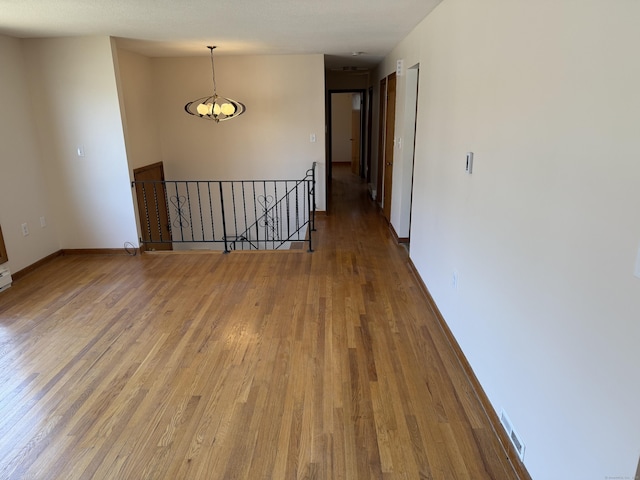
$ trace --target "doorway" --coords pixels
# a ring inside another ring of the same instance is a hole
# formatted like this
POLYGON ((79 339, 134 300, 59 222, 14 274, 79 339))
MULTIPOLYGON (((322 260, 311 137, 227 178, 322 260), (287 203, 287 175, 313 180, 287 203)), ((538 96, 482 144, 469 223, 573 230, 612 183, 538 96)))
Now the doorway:
POLYGON ((334 164, 349 164, 352 173, 364 179, 369 173, 371 160, 370 141, 371 141, 370 102, 367 89, 349 89, 347 90, 329 90, 327 101, 327 166, 326 170, 327 178, 327 210, 330 211, 331 191, 334 164))

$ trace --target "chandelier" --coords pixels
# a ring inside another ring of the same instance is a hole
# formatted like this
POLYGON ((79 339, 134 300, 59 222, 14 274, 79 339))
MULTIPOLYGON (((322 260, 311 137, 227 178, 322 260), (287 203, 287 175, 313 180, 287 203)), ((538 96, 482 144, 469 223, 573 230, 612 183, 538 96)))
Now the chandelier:
POLYGON ((224 121, 241 115, 245 110, 245 105, 234 100, 217 95, 213 55, 213 50, 217 47, 213 46, 208 46, 210 51, 213 86, 213 95, 202 97, 187 103, 184 108, 187 113, 208 120, 212 120, 216 122, 224 121))

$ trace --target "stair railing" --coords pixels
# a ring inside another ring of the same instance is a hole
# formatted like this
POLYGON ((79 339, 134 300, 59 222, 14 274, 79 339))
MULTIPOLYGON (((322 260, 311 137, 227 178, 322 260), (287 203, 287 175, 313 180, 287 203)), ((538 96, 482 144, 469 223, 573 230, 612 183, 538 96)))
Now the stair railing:
POLYGON ((233 250, 243 250, 286 249, 299 242, 308 244, 308 251, 313 251, 312 234, 315 230, 316 201, 315 196, 315 161, 302 180, 228 180, 224 181, 198 180, 133 181, 132 186, 142 196, 145 212, 140 212, 141 242, 147 249, 153 249, 157 246, 170 244, 177 249, 193 248, 222 249, 227 253, 233 250))

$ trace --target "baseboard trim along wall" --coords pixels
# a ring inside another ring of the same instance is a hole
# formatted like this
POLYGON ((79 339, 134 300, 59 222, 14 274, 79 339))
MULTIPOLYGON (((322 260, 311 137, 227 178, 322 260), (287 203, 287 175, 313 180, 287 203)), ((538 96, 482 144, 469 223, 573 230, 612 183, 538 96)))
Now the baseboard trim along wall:
MULTIPOLYGON (((62 255, 133 255, 132 251, 123 248, 121 249, 65 249, 59 250, 18 271, 12 274, 12 278, 14 282, 19 280, 55 258, 62 255)), ((139 249, 135 249, 135 253, 139 253, 139 249)))
MULTIPOLYGON (((132 252, 124 248, 116 248, 114 249, 64 249, 61 251, 63 255, 132 255, 132 252)), ((139 249, 135 249, 135 253, 139 253, 139 249)))
POLYGON ((57 257, 62 255, 62 249, 55 252, 22 269, 12 274, 12 278, 14 282, 18 281, 25 276, 39 268, 41 266, 47 263, 57 257))
POLYGON ((397 244, 408 244, 410 240, 408 237, 399 237, 395 229, 391 223, 389 221, 389 226, 392 236, 394 240, 397 244))
POLYGON ((452 348, 471 385, 474 392, 480 401, 483 409, 489 421, 501 444, 507 458, 513 467, 520 480, 532 480, 526 468, 519 458, 517 453, 499 419, 498 415, 489 400, 466 357, 437 306, 427 287, 410 257, 408 260, 408 266, 418 282, 420 288, 427 300, 440 326, 452 348))

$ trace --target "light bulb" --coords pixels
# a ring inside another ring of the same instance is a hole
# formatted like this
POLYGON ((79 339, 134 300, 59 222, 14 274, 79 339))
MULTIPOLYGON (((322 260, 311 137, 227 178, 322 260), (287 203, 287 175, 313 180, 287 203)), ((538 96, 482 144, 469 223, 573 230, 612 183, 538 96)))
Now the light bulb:
POLYGON ((221 110, 221 108, 219 104, 215 103, 213 106, 213 115, 217 116, 220 114, 221 110))
POLYGON ((197 106, 197 113, 203 116, 209 114, 209 108, 206 104, 202 103, 197 106))
POLYGON ((235 113, 236 109, 234 105, 230 103, 225 103, 221 106, 221 110, 224 115, 229 116, 235 113))

